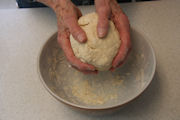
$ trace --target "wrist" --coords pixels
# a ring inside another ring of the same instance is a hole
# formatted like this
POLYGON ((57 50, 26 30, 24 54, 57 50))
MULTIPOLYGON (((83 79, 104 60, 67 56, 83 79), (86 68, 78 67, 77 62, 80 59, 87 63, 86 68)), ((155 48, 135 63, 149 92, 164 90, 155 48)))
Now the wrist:
POLYGON ((36 1, 44 4, 48 6, 54 10, 55 10, 59 7, 62 6, 66 6, 64 5, 68 2, 70 2, 70 0, 36 0, 36 1))

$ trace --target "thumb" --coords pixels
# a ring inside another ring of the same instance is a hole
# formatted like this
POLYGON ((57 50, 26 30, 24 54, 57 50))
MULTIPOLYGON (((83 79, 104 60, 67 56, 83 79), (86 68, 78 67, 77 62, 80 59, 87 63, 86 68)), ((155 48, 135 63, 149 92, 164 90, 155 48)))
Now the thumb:
POLYGON ((105 37, 108 32, 109 25, 109 21, 110 11, 111 13, 109 3, 108 1, 110 0, 104 1, 106 0, 96 0, 95 3, 96 7, 96 11, 98 15, 98 22, 97 29, 97 33, 100 38, 105 37))
POLYGON ((83 30, 78 24, 78 21, 76 17, 72 17, 70 18, 65 20, 66 24, 69 29, 70 32, 75 39, 79 42, 86 42, 87 38, 86 34, 83 30))

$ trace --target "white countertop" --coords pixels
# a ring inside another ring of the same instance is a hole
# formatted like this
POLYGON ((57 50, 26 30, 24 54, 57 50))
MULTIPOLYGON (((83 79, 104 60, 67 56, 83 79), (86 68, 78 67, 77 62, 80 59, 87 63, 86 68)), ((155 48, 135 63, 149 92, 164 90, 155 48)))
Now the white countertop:
MULTIPOLYGON (((157 59, 157 67, 154 79, 150 85, 144 93, 134 101, 128 104, 121 109, 111 114, 96 116, 86 113, 75 111, 54 99, 45 89, 39 80, 39 76, 37 70, 37 60, 41 48, 50 36, 57 31, 55 14, 49 8, 17 9, 1 9, 0 12, 0 84, 0 120, 79 120, 108 120, 112 119, 115 120, 119 119, 126 120, 178 120, 180 117, 180 71, 180 5, 180 0, 176 0, 172 1, 159 1, 123 4, 122 7, 127 14, 133 27, 134 28, 141 33, 144 38, 150 40, 155 51, 157 59)), ((85 7, 81 7, 83 13, 94 11, 94 6, 87 6, 85 7)))

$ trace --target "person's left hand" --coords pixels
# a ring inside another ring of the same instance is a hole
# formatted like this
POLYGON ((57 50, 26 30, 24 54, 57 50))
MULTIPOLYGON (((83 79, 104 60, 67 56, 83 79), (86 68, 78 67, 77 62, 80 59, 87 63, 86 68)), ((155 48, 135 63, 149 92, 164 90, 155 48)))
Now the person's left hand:
POLYGON ((125 15, 120 7, 116 1, 117 0, 95 0, 96 11, 98 15, 98 22, 97 29, 97 33, 100 38, 105 37, 108 32, 109 24, 109 19, 111 19, 115 25, 120 35, 121 43, 119 50, 112 63, 112 67, 111 70, 116 69, 114 68, 118 67, 123 64, 127 56, 129 51, 130 51, 131 46, 130 35, 130 28, 129 21, 126 15, 125 15))
POLYGON ((74 68, 86 74, 97 74, 97 71, 96 71, 94 66, 83 62, 75 56, 70 43, 70 34, 72 34, 72 35, 78 42, 83 43, 87 41, 87 37, 85 32, 83 30, 78 24, 78 18, 82 16, 81 11, 70 1, 72 0, 36 0, 38 1, 45 4, 53 9, 56 14, 57 18, 58 28, 58 33, 57 40, 65 55, 67 59, 72 66, 74 68))

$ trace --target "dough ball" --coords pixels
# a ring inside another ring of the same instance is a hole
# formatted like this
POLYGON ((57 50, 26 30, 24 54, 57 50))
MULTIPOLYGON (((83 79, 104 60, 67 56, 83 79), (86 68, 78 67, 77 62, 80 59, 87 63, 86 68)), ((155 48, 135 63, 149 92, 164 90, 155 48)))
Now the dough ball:
POLYGON ((113 59, 116 55, 120 46, 120 42, 121 43, 119 34, 112 21, 109 21, 109 30, 107 36, 103 38, 99 38, 97 34, 97 30, 98 16, 96 13, 91 13, 81 17, 78 21, 78 23, 83 30, 84 30, 86 34, 88 39, 86 43, 80 43, 74 39, 72 35, 70 35, 70 40, 73 51, 76 57, 80 59, 82 62, 90 64, 94 66, 95 66, 96 69, 100 71, 105 71, 110 69, 111 68, 113 59))

